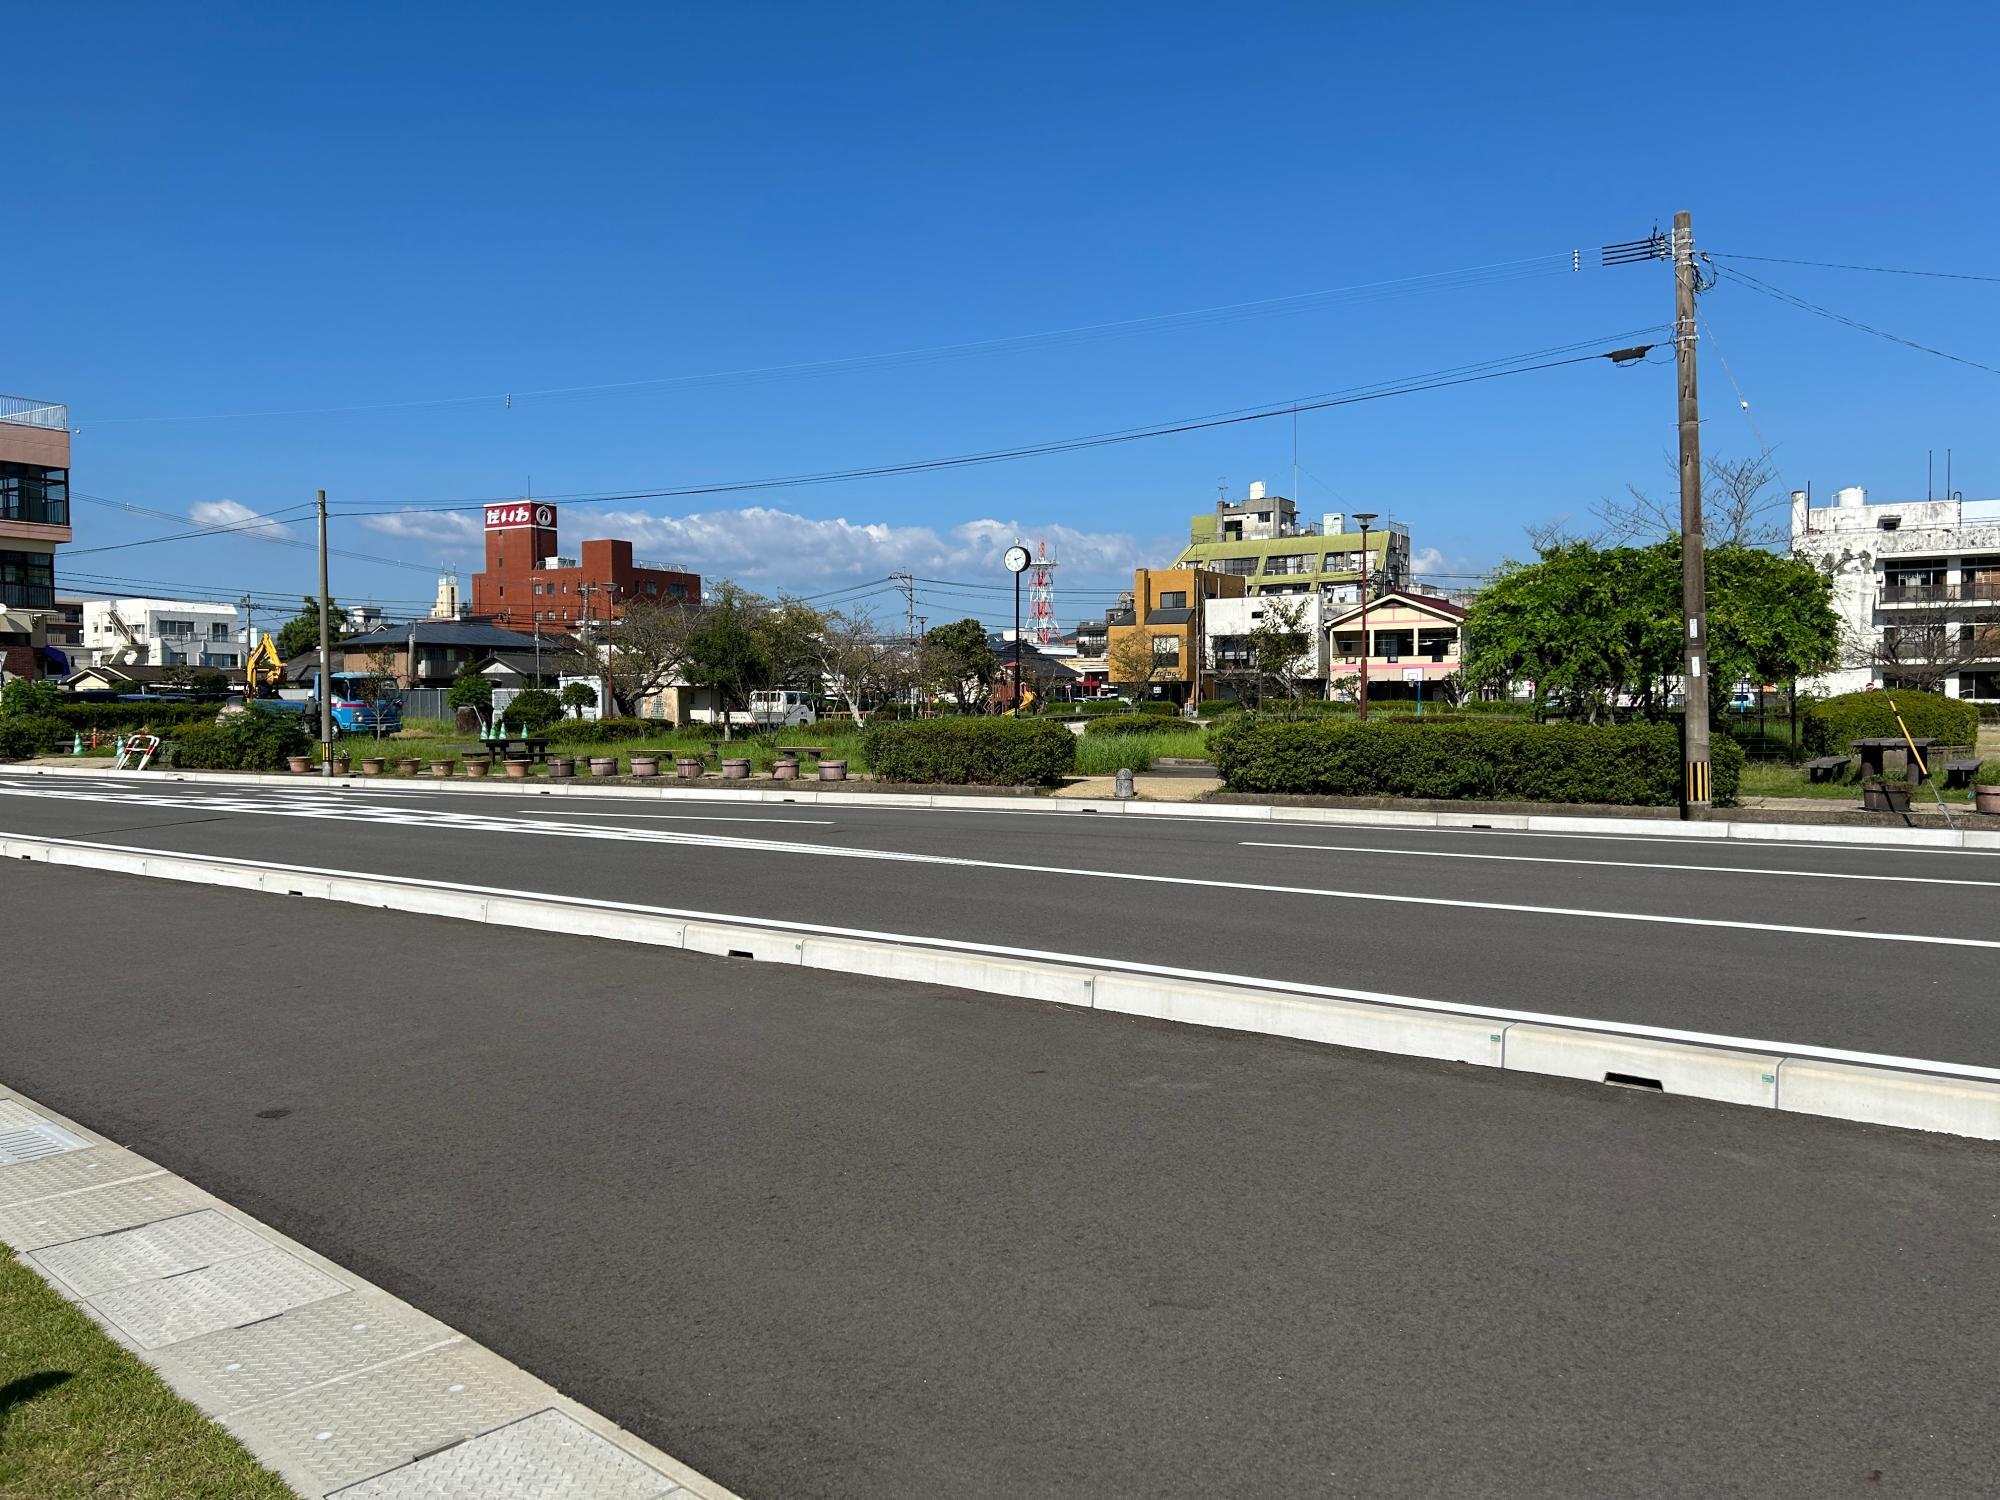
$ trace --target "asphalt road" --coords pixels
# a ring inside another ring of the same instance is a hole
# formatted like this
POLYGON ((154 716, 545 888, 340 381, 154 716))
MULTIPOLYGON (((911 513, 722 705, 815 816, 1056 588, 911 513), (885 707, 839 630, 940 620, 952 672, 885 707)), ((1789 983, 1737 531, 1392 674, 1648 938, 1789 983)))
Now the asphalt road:
POLYGON ((0 1020, 0 1078, 199 1183, 482 1340, 753 1500, 800 1497, 1549 1496, 1977 1494, 2000 1490, 2000 1432, 1991 1421, 2000 1279, 1996 1146, 829 974, 83 871, 13 864, 0 869, 9 961, 0 1020))
POLYGON ((36 777, 0 772, 0 830, 619 900, 725 915, 769 917, 1316 983, 1745 1037, 1780 1046, 1824 1046, 1959 1063, 1999 1065, 2000 854, 1784 843, 1705 846, 1663 836, 1542 834, 924 809, 482 795, 385 786, 339 791, 36 777))

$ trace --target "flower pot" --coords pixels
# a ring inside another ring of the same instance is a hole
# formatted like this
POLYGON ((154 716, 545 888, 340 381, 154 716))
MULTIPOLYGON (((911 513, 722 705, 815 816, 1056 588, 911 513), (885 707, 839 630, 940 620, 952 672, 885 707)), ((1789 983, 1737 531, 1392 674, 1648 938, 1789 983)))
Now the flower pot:
POLYGON ((617 775, 618 770, 618 760, 615 756, 603 757, 593 757, 589 760, 591 776, 605 777, 617 775))
POLYGON ((419 774, 422 764, 419 758, 413 757, 405 757, 398 760, 398 770, 403 774, 413 776, 419 774))
POLYGON ((381 774, 386 768, 386 759, 377 757, 367 757, 360 762, 360 770, 362 774, 371 776, 381 774))
POLYGON ((530 773, 533 763, 524 758, 513 758, 505 762, 507 776, 511 779, 526 779, 530 773))
POLYGON ((1907 813, 1910 803, 1910 784, 1906 782, 1893 782, 1882 781, 1864 783, 1863 790, 1865 810, 1907 813))
POLYGON ((721 774, 723 779, 749 779, 751 761, 747 758, 726 758, 721 761, 721 774))
POLYGON ((336 755, 333 759, 333 774, 343 776, 349 773, 351 762, 349 757, 344 755, 336 755))
POLYGON ((798 778, 799 772, 799 761, 795 758, 782 758, 775 762, 773 768, 773 778, 777 780, 794 780, 798 778))
POLYGON ((452 775, 456 767, 456 761, 451 759, 431 760, 429 767, 429 774, 436 778, 446 778, 452 775))
POLYGON ((576 769, 575 757, 551 756, 548 763, 549 776, 557 778, 566 778, 574 776, 576 769))
POLYGON ((303 755, 287 756, 288 770, 294 774, 307 774, 312 768, 312 762, 311 757, 303 755))
POLYGON ((846 780, 848 762, 844 760, 823 760, 818 763, 818 779, 823 782, 837 782, 846 780))
POLYGON ((694 779, 703 775, 704 761, 698 757, 678 757, 675 762, 677 776, 682 779, 694 779))
POLYGON ((631 759, 631 774, 635 777, 657 777, 659 768, 658 757, 635 755, 631 759))
POLYGON ((1973 796, 1975 811, 1981 814, 2000 816, 2000 785, 1974 785, 1973 796))
POLYGON ((466 776, 474 778, 484 777, 488 773, 490 766, 490 761, 484 758, 468 758, 464 765, 464 771, 466 776))

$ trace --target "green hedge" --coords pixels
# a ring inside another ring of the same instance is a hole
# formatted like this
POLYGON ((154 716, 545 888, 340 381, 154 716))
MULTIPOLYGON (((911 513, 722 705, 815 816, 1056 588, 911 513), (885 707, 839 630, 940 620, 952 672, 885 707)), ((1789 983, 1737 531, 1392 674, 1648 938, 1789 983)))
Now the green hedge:
POLYGON ((635 739, 669 732, 673 727, 665 722, 630 718, 603 718, 596 720, 564 719, 549 725, 546 737, 553 744, 603 744, 635 739))
POLYGON ((1133 713, 1092 719, 1085 722, 1085 733, 1090 736, 1107 735, 1154 735, 1174 732, 1174 726, 1162 723, 1159 715, 1133 713))
POLYGON ((539 733, 564 718, 564 711, 557 695, 547 689, 529 688, 517 693, 500 715, 506 723, 520 725, 531 733, 539 733))
POLYGON ((213 722, 221 705, 219 699, 205 702, 172 702, 138 703, 110 701, 102 702, 64 702, 53 709, 53 716, 73 731, 107 730, 114 732, 133 729, 161 731, 181 724, 213 722))
POLYGON ((1059 723, 1009 718, 948 718, 871 727, 864 740, 869 764, 877 776, 888 781, 944 784, 1053 785, 1074 768, 1078 738, 1059 723))
POLYGON ((1197 711, 1199 718, 1210 719, 1245 710, 1246 705, 1235 699, 1212 699, 1200 704, 1197 711))
POLYGON ((311 753, 314 743, 297 718, 253 711, 230 715, 215 723, 185 725, 171 735, 173 765, 187 768, 270 772, 286 770, 286 757, 311 753))
POLYGON ((70 749, 74 741, 74 732, 60 718, 46 715, 17 715, 0 718, 0 760, 20 760, 47 753, 70 749))
POLYGON ((1805 707, 1802 743, 1807 756, 1849 753, 1854 739, 1901 735, 1890 702, 1891 698, 1913 737, 1934 737, 1945 745, 1970 746, 1976 743, 1979 721, 1978 705, 1924 692, 1871 690, 1822 699, 1805 707))
MULTIPOLYGON (((1667 806, 1678 801, 1682 770, 1679 730, 1671 724, 1638 724, 1601 727, 1437 719, 1243 721, 1228 721, 1212 733, 1209 752, 1230 790, 1242 792, 1667 806)), ((1734 803, 1744 757, 1740 746, 1723 736, 1711 746, 1713 790, 1717 803, 1734 803)))

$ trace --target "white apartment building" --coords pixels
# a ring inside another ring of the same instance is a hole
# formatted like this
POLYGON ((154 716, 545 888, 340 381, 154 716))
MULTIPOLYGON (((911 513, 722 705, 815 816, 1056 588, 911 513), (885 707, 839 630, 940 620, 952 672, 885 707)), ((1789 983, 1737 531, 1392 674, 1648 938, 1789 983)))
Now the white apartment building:
POLYGON ((1314 683, 1311 696, 1324 696, 1328 667, 1327 620, 1346 611, 1341 602, 1312 592, 1279 597, 1267 595, 1204 599, 1201 616, 1204 645, 1203 672, 1224 675, 1249 668, 1252 660, 1251 634, 1269 621, 1274 608, 1296 613, 1305 649, 1291 664, 1291 676, 1314 683))
POLYGON ((1805 491, 1793 492, 1791 518, 1792 547, 1832 576, 1834 605, 1842 625, 1842 665, 1808 685, 1815 691, 1835 693, 1896 686, 1940 692, 1961 699, 2000 701, 2000 500, 1937 500, 1870 503, 1863 488, 1838 490, 1831 506, 1812 507, 1805 491))
POLYGON ((145 598, 84 601, 83 610, 82 664, 105 665, 191 666, 198 668, 230 669, 242 666, 244 651, 237 608, 231 605, 145 598))

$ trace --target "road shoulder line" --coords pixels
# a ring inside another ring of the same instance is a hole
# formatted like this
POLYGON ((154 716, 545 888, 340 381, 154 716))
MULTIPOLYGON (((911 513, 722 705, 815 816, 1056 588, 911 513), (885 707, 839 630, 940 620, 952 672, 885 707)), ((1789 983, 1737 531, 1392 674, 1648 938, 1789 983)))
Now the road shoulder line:
POLYGON ((638 1494, 706 1500, 737 1500, 731 1492, 427 1314, 181 1178, 0 1082, 0 1112, 47 1137, 58 1148, 24 1162, 0 1164, 0 1237, 21 1260, 304 1497, 445 1493, 456 1478, 504 1456, 520 1467, 523 1479, 581 1500, 618 1500, 638 1494), (562 1440, 519 1455, 516 1429, 526 1423, 560 1427, 562 1440))

